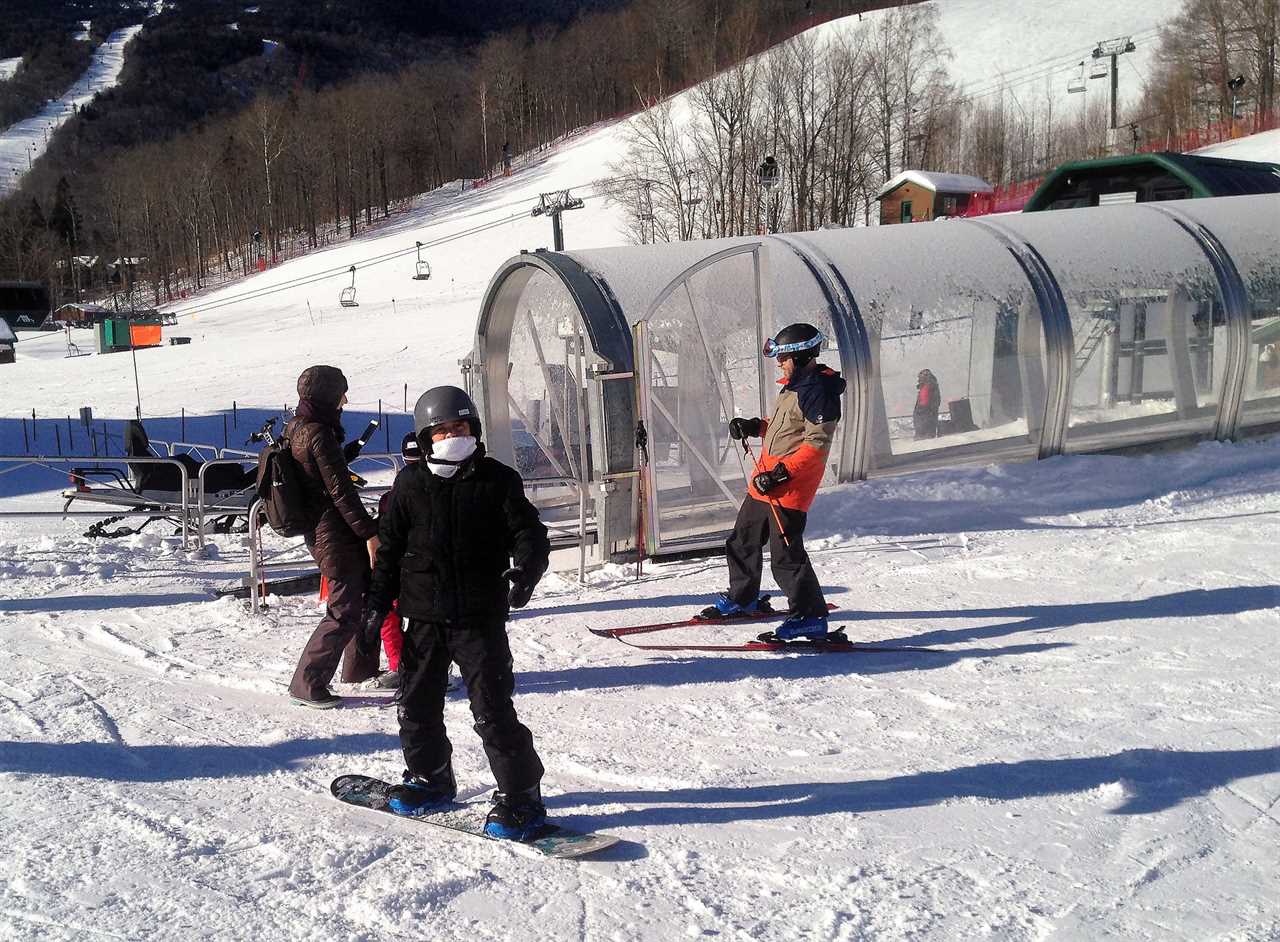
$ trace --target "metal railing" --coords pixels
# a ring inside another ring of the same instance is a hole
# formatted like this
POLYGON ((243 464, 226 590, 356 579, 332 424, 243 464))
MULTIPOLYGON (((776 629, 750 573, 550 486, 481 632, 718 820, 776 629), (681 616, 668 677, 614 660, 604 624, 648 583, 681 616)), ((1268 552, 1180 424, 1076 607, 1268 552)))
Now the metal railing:
MULTIPOLYGON (((267 577, 270 572, 296 569, 308 563, 301 559, 281 560, 284 555, 299 550, 300 538, 295 538, 287 547, 268 553, 262 542, 263 522, 262 500, 255 500, 249 508, 249 544, 250 556, 249 571, 245 579, 250 594, 252 611, 256 614, 261 612, 261 601, 266 591, 267 577)), ((542 486, 568 486, 576 490, 579 498, 578 529, 579 560, 578 577, 580 583, 585 581, 587 551, 586 504, 586 490, 577 479, 565 476, 526 478, 524 485, 530 488, 542 486)), ((382 494, 391 489, 386 486, 362 487, 361 498, 382 494)), ((375 455, 367 457, 382 458, 391 456, 375 455)))
MULTIPOLYGON (((127 481, 128 465, 168 465, 178 468, 181 483, 178 503, 174 505, 161 501, 149 501, 156 509, 114 510, 109 515, 99 511, 19 511, 0 510, 0 518, 97 517, 109 516, 124 517, 145 517, 170 516, 176 512, 180 520, 183 550, 191 549, 191 530, 190 479, 187 467, 176 458, 161 458, 82 456, 28 456, 0 456, 0 465, 15 465, 1 473, 9 473, 28 466, 42 467, 53 471, 52 465, 62 465, 89 470, 100 470, 105 465, 126 465, 126 472, 119 477, 127 481)), ((141 496, 133 491, 126 491, 130 495, 141 500, 141 496)))

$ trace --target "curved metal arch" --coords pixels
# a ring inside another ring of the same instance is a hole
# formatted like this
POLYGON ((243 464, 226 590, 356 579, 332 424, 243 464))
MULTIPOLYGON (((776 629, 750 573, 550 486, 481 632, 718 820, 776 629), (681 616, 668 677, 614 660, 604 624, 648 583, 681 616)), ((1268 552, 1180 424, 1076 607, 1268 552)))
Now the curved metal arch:
POLYGON ((1247 352, 1249 347, 1250 305, 1248 290, 1230 254, 1222 242, 1206 225, 1183 214, 1173 207, 1149 205, 1144 208, 1168 217, 1190 236, 1207 257, 1217 279, 1227 321, 1228 333, 1227 367, 1224 373, 1223 388, 1214 425, 1214 438, 1222 442, 1233 438, 1238 431, 1242 411, 1247 369, 1247 352))
MULTIPOLYGON (((499 460, 514 463, 513 445, 510 439, 511 413, 506 391, 512 333, 519 301, 530 280, 539 272, 554 278, 566 290, 579 311, 585 332, 592 374, 624 373, 633 370, 632 338, 620 306, 607 286, 569 255, 541 250, 522 253, 506 261, 492 278, 483 298, 476 331, 477 368, 481 378, 481 409, 489 432, 491 450, 499 460)), ((634 400, 630 383, 603 383, 601 409, 608 418, 601 430, 604 441, 598 443, 598 458, 607 472, 629 469, 633 459, 631 432, 635 425, 634 400)))
POLYGON ((1067 304, 1060 285, 1050 266, 1033 244, 994 220, 974 219, 969 222, 988 231, 1006 247, 1027 278, 1040 310, 1048 355, 1044 418, 1037 457, 1042 459, 1063 453, 1069 417, 1072 375, 1071 365, 1075 347, 1074 335, 1067 304))
POLYGON ((838 333, 842 370, 846 379, 845 433, 838 463, 837 479, 841 482, 866 479, 869 459, 869 431, 871 423, 871 400, 874 371, 868 332, 862 320, 856 299, 846 279, 826 253, 798 235, 778 234, 770 237, 784 244, 798 256, 812 274, 829 306, 833 327, 838 333))
POLYGON ((668 300, 672 293, 699 272, 727 258, 741 254, 754 253, 765 244, 762 239, 725 249, 704 258, 683 271, 671 280, 649 305, 644 314, 637 322, 647 322, 656 311, 668 300))

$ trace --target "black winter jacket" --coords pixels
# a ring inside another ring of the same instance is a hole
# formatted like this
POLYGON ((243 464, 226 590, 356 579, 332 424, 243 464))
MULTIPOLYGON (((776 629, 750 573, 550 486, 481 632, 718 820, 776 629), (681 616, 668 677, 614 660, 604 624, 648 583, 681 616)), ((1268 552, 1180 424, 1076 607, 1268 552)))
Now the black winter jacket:
POLYGON ((474 457, 450 479, 433 475, 423 460, 405 468, 396 476, 386 513, 380 519, 380 543, 368 600, 369 606, 385 612, 398 597, 398 611, 406 618, 431 622, 505 619, 509 613, 507 584, 501 574, 514 564, 535 582, 547 571, 550 545, 536 508, 526 499, 521 478, 515 470, 485 455, 480 444, 474 457))

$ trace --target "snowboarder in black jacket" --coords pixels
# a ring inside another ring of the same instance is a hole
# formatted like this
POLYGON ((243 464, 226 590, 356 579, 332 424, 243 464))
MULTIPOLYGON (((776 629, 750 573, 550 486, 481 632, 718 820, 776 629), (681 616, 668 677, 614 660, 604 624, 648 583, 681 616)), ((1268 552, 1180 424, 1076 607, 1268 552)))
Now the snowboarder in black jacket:
POLYGON ((548 535, 515 470, 485 455, 478 412, 464 390, 445 385, 425 392, 415 406, 415 427, 424 459, 398 473, 380 527, 380 539, 365 616, 367 630, 375 632, 396 598, 405 624, 398 717, 406 771, 389 796, 391 810, 408 815, 427 814, 456 797, 456 786, 443 713, 450 661, 458 664, 469 695, 474 720, 498 786, 485 828, 492 837, 524 840, 546 824, 539 784, 544 771, 528 729, 519 722, 512 701, 514 686, 513 663, 505 627, 510 608, 523 608, 548 565, 548 535))

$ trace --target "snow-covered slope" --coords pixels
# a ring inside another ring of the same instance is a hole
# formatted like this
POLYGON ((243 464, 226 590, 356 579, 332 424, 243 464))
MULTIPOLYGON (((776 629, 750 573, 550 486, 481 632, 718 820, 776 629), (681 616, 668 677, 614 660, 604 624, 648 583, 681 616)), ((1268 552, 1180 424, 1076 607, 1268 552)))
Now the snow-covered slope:
POLYGON ((15 187, 20 179, 44 152, 53 132, 73 115, 76 108, 88 103, 96 94, 115 86, 124 63, 124 47, 142 27, 138 25, 117 30, 96 50, 88 68, 72 87, 58 99, 51 101, 35 116, 11 126, 0 133, 0 196, 15 187))
POLYGON ((0 59, 0 81, 4 81, 12 78, 15 74, 22 61, 22 57, 14 57, 16 58, 0 59))
MULTIPOLYGON (((1169 0, 995 0, 933 0, 939 11, 942 34, 956 56, 949 66, 951 74, 971 97, 994 97, 1003 86, 1027 109, 1050 94, 1060 103, 1071 98, 1079 108, 1078 96, 1067 96, 1067 80, 1079 73, 1078 62, 1088 59, 1097 42, 1131 35, 1137 50, 1120 57, 1120 99, 1122 106, 1136 98, 1156 50, 1157 28, 1175 14, 1180 5, 1169 0)), ((1106 100, 1108 82, 1090 81, 1085 97, 1106 100)))
POLYGON ((1273 130, 1235 139, 1201 149, 1194 152, 1201 155, 1243 160, 1280 163, 1280 130, 1273 130))

